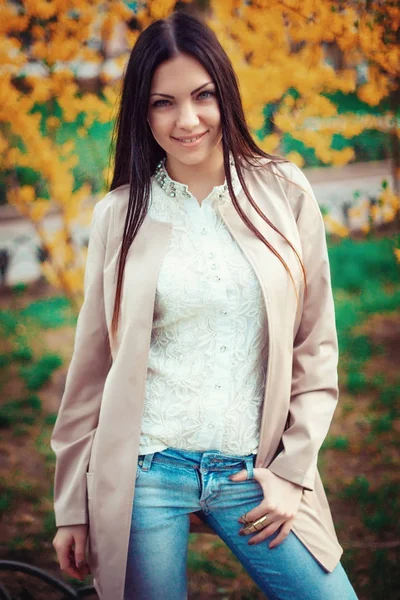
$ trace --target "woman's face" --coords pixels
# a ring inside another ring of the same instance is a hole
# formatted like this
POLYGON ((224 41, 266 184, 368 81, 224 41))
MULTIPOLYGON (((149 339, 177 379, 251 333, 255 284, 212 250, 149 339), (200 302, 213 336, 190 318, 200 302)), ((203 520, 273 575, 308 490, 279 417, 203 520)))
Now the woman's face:
POLYGON ((155 139, 170 157, 188 165, 202 163, 219 146, 221 139, 221 130, 220 113, 216 95, 216 88, 209 74, 197 60, 189 55, 179 54, 178 56, 159 65, 153 76, 149 98, 148 121, 155 139), (202 136, 198 141, 186 141, 200 135, 202 136))

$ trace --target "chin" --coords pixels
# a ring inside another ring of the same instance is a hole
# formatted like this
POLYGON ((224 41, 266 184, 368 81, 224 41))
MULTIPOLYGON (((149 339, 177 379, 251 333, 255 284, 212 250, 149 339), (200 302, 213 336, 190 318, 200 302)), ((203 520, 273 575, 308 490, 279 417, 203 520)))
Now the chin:
POLYGON ((196 150, 187 150, 183 149, 177 152, 176 148, 170 149, 166 149, 166 153, 168 154, 176 160, 184 164, 191 165, 200 163, 208 159, 211 153, 215 152, 218 147, 215 143, 204 148, 200 148, 196 150))
POLYGON ((167 154, 168 154, 176 160, 184 164, 190 165, 197 164, 205 160, 209 154, 209 150, 204 151, 204 150, 197 152, 192 152, 186 151, 176 152, 176 148, 174 152, 170 152, 166 150, 167 154))

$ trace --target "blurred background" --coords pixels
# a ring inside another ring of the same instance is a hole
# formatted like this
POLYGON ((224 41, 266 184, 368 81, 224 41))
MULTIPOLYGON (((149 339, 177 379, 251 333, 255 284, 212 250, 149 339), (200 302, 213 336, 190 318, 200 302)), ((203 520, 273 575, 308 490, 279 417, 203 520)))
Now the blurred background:
MULTIPOLYGON (((110 144, 123 71, 129 51, 145 26, 177 9, 203 14, 228 53, 238 75, 246 116, 254 138, 265 151, 284 155, 304 170, 312 185, 324 216, 330 257, 341 356, 339 369, 341 398, 328 436, 320 453, 319 465, 344 553, 343 562, 361 600, 399 599, 400 500, 399 439, 400 353, 400 152, 399 148, 400 50, 398 39, 400 8, 396 0, 221 0, 124 2, 116 0, 28 0, 2 2, 0 6, 0 422, 0 559, 23 561, 60 577, 52 542, 55 532, 52 497, 54 457, 49 444, 72 352, 77 312, 81 303, 88 228, 94 203, 107 193, 112 171, 110 144)), ((208 534, 190 534, 190 599, 258 599, 264 597, 222 541, 208 534)), ((67 598, 24 575, 0 570, 0 580, 15 598, 67 598)), ((91 583, 90 577, 83 583, 66 579, 76 589, 91 583)))

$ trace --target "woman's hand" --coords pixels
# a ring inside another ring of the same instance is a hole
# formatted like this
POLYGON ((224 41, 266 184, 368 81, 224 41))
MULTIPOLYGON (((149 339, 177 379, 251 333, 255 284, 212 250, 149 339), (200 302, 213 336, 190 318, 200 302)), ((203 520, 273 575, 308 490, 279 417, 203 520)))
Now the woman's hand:
POLYGON ((77 525, 63 526, 58 528, 56 535, 53 540, 53 545, 56 551, 61 570, 70 576, 77 579, 82 580, 90 573, 89 566, 86 559, 86 554, 85 550, 88 532, 88 525, 82 524, 77 525))
MULTIPOLYGON (((239 518, 239 522, 243 523, 256 520, 266 515, 268 524, 249 540, 249 545, 257 544, 273 534, 281 527, 280 532, 269 545, 270 549, 280 544, 287 536, 291 529, 293 521, 299 507, 303 491, 303 487, 293 483, 276 475, 267 468, 254 468, 254 479, 258 481, 262 488, 264 496, 264 500, 256 507, 245 514, 246 521, 243 519, 244 515, 239 518)), ((229 478, 234 482, 242 482, 246 480, 248 470, 244 469, 229 478)), ((246 535, 242 528, 239 535, 246 535)))

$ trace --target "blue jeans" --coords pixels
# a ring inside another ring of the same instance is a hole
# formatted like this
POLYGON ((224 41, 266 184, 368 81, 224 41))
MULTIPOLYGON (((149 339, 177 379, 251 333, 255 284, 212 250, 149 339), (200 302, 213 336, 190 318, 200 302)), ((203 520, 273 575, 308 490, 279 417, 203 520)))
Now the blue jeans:
POLYGON ((273 549, 268 549, 268 544, 278 533, 253 546, 247 545, 251 535, 239 536, 242 525, 237 521, 239 517, 257 506, 263 499, 262 487, 253 477, 255 455, 239 456, 225 455, 218 451, 195 452, 168 448, 162 451, 139 456, 128 553, 124 600, 187 600, 187 561, 189 526, 189 513, 201 511, 198 515, 220 536, 269 600, 358 600, 356 595, 340 562, 331 573, 323 568, 292 531, 282 543, 273 549), (238 483, 231 482, 227 477, 244 468, 248 469, 248 480, 238 483))

